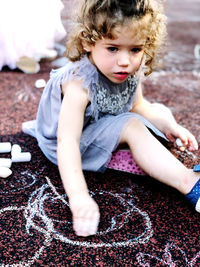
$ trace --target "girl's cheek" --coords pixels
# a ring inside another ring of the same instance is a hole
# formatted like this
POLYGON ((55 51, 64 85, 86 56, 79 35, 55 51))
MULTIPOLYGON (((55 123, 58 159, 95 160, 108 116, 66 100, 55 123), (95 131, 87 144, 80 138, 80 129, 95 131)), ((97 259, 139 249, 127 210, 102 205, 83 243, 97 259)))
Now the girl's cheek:
POLYGON ((141 64, 142 58, 139 58, 135 60, 135 68, 138 70, 141 64))

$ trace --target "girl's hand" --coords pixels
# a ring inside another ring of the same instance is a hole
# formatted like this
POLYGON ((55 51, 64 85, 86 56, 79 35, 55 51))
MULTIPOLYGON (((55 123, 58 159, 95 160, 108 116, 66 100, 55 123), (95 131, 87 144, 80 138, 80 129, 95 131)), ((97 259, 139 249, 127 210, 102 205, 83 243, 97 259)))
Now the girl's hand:
POLYGON ((190 131, 178 124, 176 124, 176 127, 171 128, 171 131, 166 133, 166 137, 172 142, 173 142, 175 147, 178 147, 180 151, 184 151, 186 148, 187 147, 189 151, 193 151, 198 149, 198 145, 197 141, 193 135, 192 135, 190 131), (182 145, 177 143, 177 138, 181 139, 179 141, 180 144, 182 141, 182 145))
POLYGON ((178 147, 180 151, 184 151, 187 147, 189 151, 193 151, 198 149, 198 144, 195 138, 191 133, 191 132, 177 123, 170 109, 163 105, 162 104, 154 103, 155 104, 151 104, 151 110, 153 110, 154 114, 156 114, 153 125, 155 121, 155 126, 163 132, 169 140, 169 141, 173 142, 175 147, 178 147), (183 143, 181 144, 183 145, 177 144, 176 140, 180 138, 179 143, 183 143))
POLYGON ((73 228, 76 234, 76 235, 85 237, 90 235, 94 235, 96 234, 99 222, 100 215, 98 206, 94 200, 92 199, 88 193, 85 193, 74 196, 72 196, 69 201, 70 207, 73 217, 73 228))

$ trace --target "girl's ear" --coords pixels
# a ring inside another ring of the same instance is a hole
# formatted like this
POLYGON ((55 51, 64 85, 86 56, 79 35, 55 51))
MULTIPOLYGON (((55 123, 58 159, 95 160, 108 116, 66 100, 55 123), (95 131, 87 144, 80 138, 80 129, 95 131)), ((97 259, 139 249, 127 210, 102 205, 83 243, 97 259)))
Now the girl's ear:
POLYGON ((93 46, 85 41, 82 41, 83 49, 87 52, 91 52, 91 46, 93 46))

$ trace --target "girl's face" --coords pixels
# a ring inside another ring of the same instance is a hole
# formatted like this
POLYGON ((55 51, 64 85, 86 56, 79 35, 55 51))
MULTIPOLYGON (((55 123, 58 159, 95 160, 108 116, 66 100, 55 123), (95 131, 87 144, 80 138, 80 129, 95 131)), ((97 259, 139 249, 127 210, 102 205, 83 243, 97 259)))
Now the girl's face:
POLYGON ((110 39, 106 38, 99 40, 93 45, 87 45, 86 50, 90 53, 89 58, 92 63, 99 69, 99 71, 111 81, 115 83, 121 83, 125 81, 128 77, 136 72, 140 66, 144 51, 145 39, 140 39, 127 27, 120 27, 116 34, 116 39, 110 39))

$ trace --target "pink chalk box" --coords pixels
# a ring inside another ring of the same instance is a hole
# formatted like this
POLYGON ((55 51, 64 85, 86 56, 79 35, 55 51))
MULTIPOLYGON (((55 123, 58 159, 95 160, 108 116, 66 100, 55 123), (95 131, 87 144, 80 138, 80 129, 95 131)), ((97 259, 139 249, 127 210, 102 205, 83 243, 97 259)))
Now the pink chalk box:
POLYGON ((144 171, 138 166, 133 158, 131 153, 130 150, 118 150, 113 153, 110 161, 108 165, 108 168, 111 169, 118 170, 122 171, 139 175, 146 175, 144 171))

